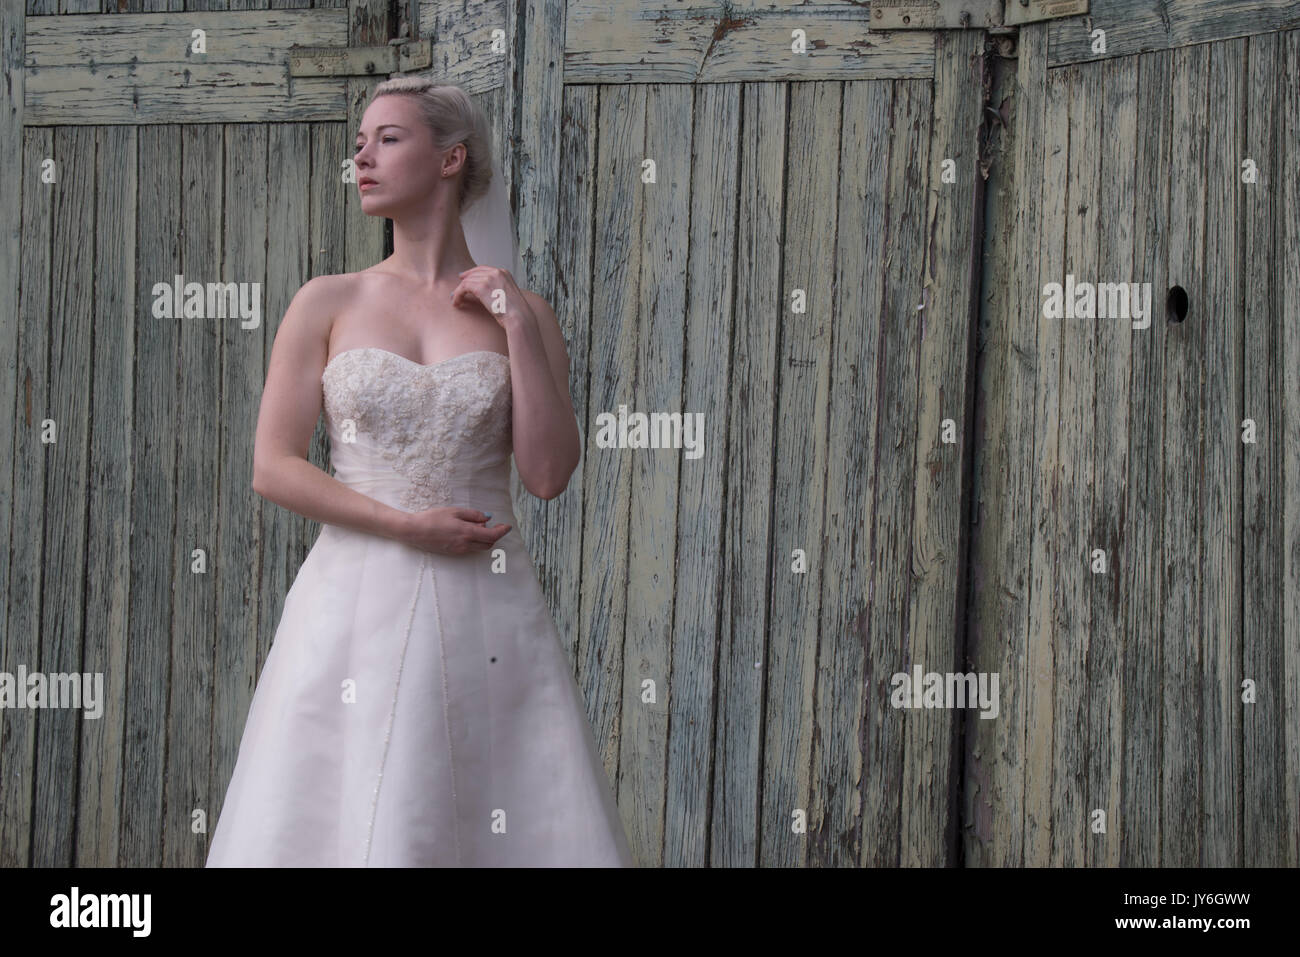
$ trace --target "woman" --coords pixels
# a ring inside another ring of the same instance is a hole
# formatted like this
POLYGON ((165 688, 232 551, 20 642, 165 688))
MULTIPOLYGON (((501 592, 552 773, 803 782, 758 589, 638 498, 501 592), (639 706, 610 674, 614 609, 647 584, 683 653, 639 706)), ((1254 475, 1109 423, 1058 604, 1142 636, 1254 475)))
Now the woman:
POLYGON ((325 524, 291 588, 251 705, 236 765, 209 849, 208 866, 629 866, 632 859, 582 701, 513 516, 509 484, 511 453, 526 490, 545 499, 561 494, 580 457, 580 439, 568 389, 568 361, 561 329, 545 300, 516 286, 503 247, 485 243, 510 225, 484 115, 463 89, 402 77, 379 84, 357 132, 355 164, 363 212, 393 220, 394 253, 360 273, 314 277, 292 299, 275 337, 257 424, 253 485, 262 497, 325 524), (496 261, 474 262, 461 214, 485 209, 490 193, 506 211, 470 237, 496 261), (335 476, 309 463, 306 450, 323 405, 335 476))

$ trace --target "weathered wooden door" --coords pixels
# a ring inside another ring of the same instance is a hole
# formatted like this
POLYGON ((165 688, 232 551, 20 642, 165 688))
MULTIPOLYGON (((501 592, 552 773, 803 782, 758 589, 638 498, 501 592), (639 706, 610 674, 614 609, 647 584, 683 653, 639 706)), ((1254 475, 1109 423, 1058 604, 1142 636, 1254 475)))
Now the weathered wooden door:
MULTIPOLYGON (((374 82, 405 63, 386 2, 254 10, 121 12, 118 5, 5 1, 3 159, 12 175, 0 178, 7 240, 0 260, 0 337, 6 345, 0 385, 15 413, 0 417, 0 448, 12 449, 13 479, 2 483, 0 579, 5 581, 3 671, 102 674, 102 715, 86 720, 81 710, 0 710, 0 865, 200 865, 230 775, 251 696, 290 582, 320 527, 256 497, 250 488, 252 441, 270 344, 288 299, 312 275, 361 269, 384 256, 384 221, 362 216, 346 167, 357 122, 374 82), (293 47, 364 48, 348 63, 325 55, 296 65, 320 75, 292 75, 293 47), (194 283, 209 292, 199 310, 168 310, 194 283), (229 305, 213 283, 237 290, 229 305)), ((484 39, 475 75, 460 78, 500 123, 505 58, 484 39)), ((311 450, 313 462, 329 467, 321 427, 311 450)))
POLYGON ((967 723, 964 849, 968 864, 1207 866, 1300 865, 1300 351, 1291 332, 1300 309, 1300 220, 1294 156, 1300 143, 1300 4, 1092 2, 1091 16, 1021 27, 1017 61, 997 77, 993 99, 1010 119, 995 141, 977 382, 969 651, 974 668, 1002 674, 1002 719, 967 723), (1118 317, 1101 293, 1074 318, 1049 318, 1045 286, 1149 283, 1150 315, 1118 317))
MULTIPOLYGON (((1296 862, 1300 722, 1297 359, 1280 322, 1296 305, 1295 185, 1282 174, 1297 137, 1296 95, 1272 79, 1296 68, 1296 4, 1263 4, 1226 27, 1215 3, 1093 2, 971 2, 949 18, 905 0, 836 8, 736 3, 687 9, 643 0, 426 3, 405 18, 432 44, 433 71, 484 95, 514 188, 529 286, 552 302, 566 331, 585 456, 565 495, 516 508, 584 692, 638 861, 646 866, 1296 862), (1046 319, 1040 289, 1068 273, 1085 282, 1152 281, 1159 316, 1122 337, 1116 320, 1046 319), (599 417, 621 411, 702 414, 702 452, 600 446, 599 417), (998 676, 991 708, 935 706, 898 686, 916 674, 998 676), (1177 284, 1190 295, 1184 322, 1164 324, 1165 290, 1177 284), (1109 54, 1090 53, 1096 26, 1108 29, 1109 54), (1260 171, 1257 185, 1238 182, 1246 158, 1260 171), (1244 445, 1246 418, 1264 438, 1244 445)), ((342 171, 371 79, 293 75, 290 46, 381 46, 402 31, 382 6, 147 14, 58 11, 4 0, 7 89, 1 208, 21 211, 0 264, 3 341, 15 343, 0 386, 15 402, 0 443, 13 448, 13 482, 2 483, 3 669, 104 673, 104 715, 0 709, 0 864, 199 865, 233 764, 247 706, 285 594, 317 528, 251 493, 252 437, 268 351, 287 299, 311 275, 364 268, 385 254, 381 225, 360 215, 342 171), (182 281, 262 283, 260 319, 154 316, 155 285, 182 281)), ((327 466, 321 429, 311 457, 327 466)))

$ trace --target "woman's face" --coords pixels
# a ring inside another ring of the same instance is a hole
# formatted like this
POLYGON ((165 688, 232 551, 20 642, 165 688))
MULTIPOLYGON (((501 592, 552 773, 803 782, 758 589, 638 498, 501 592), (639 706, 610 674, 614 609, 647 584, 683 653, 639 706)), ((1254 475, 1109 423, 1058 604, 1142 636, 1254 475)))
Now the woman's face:
MULTIPOLYGON (((367 215, 395 218, 404 212, 428 207, 438 188, 452 189, 456 184, 453 176, 443 177, 443 158, 434 147, 432 133, 422 119, 419 108, 410 96, 384 95, 375 99, 365 110, 356 138, 354 160, 362 210, 367 215)), ((463 161, 463 148, 449 150, 447 172, 453 174, 463 161)))

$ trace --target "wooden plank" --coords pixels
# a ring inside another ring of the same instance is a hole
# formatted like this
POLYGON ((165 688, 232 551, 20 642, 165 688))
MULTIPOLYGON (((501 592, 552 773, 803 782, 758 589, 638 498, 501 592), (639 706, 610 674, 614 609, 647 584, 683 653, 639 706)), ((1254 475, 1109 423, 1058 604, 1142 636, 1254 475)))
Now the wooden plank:
MULTIPOLYGON (((873 571, 868 601, 872 675, 886 677, 921 666, 925 672, 938 669, 938 663, 921 659, 933 649, 914 643, 909 616, 914 575, 913 520, 919 380, 920 326, 916 316, 921 299, 921 268, 928 236, 922 199, 925 195, 919 171, 928 170, 932 81, 901 81, 896 84, 890 124, 890 158, 884 196, 914 198, 914 206, 901 201, 888 203, 885 235, 879 255, 883 256, 880 327, 877 427, 873 444, 875 461, 870 544, 864 549, 873 571)), ((879 731, 870 756, 888 770, 879 793, 868 791, 864 796, 862 866, 900 866, 916 849, 904 848, 904 841, 924 828, 909 821, 908 799, 886 784, 889 780, 916 781, 928 774, 929 747, 907 749, 912 722, 919 712, 893 708, 889 695, 870 697, 865 707, 879 711, 869 722, 879 731)))
POLYGON ((768 559, 773 550, 771 518, 773 455, 772 436, 778 343, 776 317, 786 310, 780 286, 781 226, 784 215, 785 142, 766 131, 785 128, 787 90, 780 84, 746 84, 741 91, 740 162, 734 283, 737 290, 731 354, 733 376, 727 423, 727 500, 718 667, 713 795, 708 864, 715 867, 756 866, 759 862, 759 783, 762 765, 763 708, 766 660, 768 559))
POLYGON ((1204 176, 1205 240, 1209 248, 1204 264, 1204 306, 1198 319, 1203 339, 1203 465, 1202 505, 1197 514, 1201 535, 1201 683, 1202 867, 1229 867, 1243 864, 1241 785, 1242 778, 1241 649, 1242 623, 1238 603, 1242 593, 1242 397, 1243 329, 1240 278, 1245 266, 1239 240, 1243 114, 1263 104, 1245 99, 1242 85, 1246 67, 1246 40, 1238 39, 1209 45, 1208 102, 1216 105, 1208 111, 1204 176))
MULTIPOLYGON (((261 667, 262 630, 278 627, 277 607, 265 607, 257 600, 265 563, 270 560, 261 531, 264 501, 251 487, 253 444, 265 368, 265 331, 260 327, 247 329, 236 319, 209 320, 219 340, 220 409, 218 430, 223 454, 217 489, 218 514, 215 561, 216 612, 220 625, 214 659, 213 780, 223 796, 234 769, 243 730, 261 667)), ((266 190, 240 190, 234 185, 252 180, 264 182, 267 175, 267 128, 261 124, 225 128, 223 221, 226 225, 219 260, 204 264, 228 282, 263 282, 266 274, 267 196, 266 190)))
MULTIPOLYGON (((1087 726, 1085 804, 1088 814, 1099 808, 1105 815, 1105 833, 1094 833, 1090 820, 1085 835, 1087 866, 1118 867, 1128 822, 1122 815, 1124 754, 1124 677, 1128 607, 1136 601, 1150 600, 1126 592, 1132 563, 1152 563, 1153 551, 1133 551, 1126 537, 1125 491, 1130 478, 1130 379, 1134 347, 1148 348, 1153 344, 1152 328, 1134 329, 1132 319, 1100 317, 1082 321, 1093 326, 1095 337, 1095 385, 1091 402, 1094 439, 1092 508, 1087 548, 1104 550, 1107 564, 1105 573, 1089 577, 1091 631, 1086 662, 1087 726)), ((1151 277, 1134 269, 1135 163, 1129 144, 1138 143, 1138 58, 1130 57, 1091 66, 1099 87, 1093 114, 1097 127, 1092 145, 1101 161, 1095 193, 1077 198, 1096 209, 1097 258, 1095 274, 1085 279, 1099 283, 1150 282, 1151 277)), ((1159 301, 1152 288, 1152 308, 1159 301)))
MULTIPOLYGON (((963 499, 969 494, 964 471, 970 447, 971 383, 969 361, 979 292, 976 211, 984 208, 984 181, 981 174, 980 131, 991 67, 984 53, 985 36, 977 30, 937 34, 930 145, 916 154, 917 170, 926 170, 930 188, 918 183, 927 199, 922 247, 923 271, 915 280, 912 315, 920 327, 916 432, 913 440, 912 556, 907 574, 911 587, 908 623, 910 652, 927 670, 968 673, 959 630, 965 598, 963 551, 963 499), (944 184, 936 173, 952 160, 957 181, 944 184), (944 421, 956 423, 956 443, 944 443, 944 421)), ((949 866, 956 863, 957 796, 960 782, 956 732, 964 724, 990 722, 975 710, 926 709, 907 713, 904 740, 903 793, 901 863, 908 866, 949 866)), ((906 188, 902 196, 917 196, 916 189, 906 188)))
MULTIPOLYGON (((49 405, 45 415, 53 422, 57 440, 45 447, 46 511, 44 569, 67 572, 47 575, 41 590, 40 671, 47 673, 81 673, 84 585, 87 461, 91 416, 89 388, 93 339, 93 302, 84 292, 93 287, 93 247, 86 243, 57 241, 52 246, 50 311, 45 319, 49 324, 49 405)), ((37 711, 35 780, 32 848, 33 866, 71 867, 74 843, 72 815, 66 812, 76 804, 77 753, 83 712, 63 707, 37 711)), ((95 140, 93 130, 60 130, 55 133, 52 152, 58 179, 54 191, 54 236, 70 237, 85 229, 84 212, 95 204, 95 140)))
MULTIPOLYGON (((601 598, 607 602, 618 599, 617 582, 607 579, 610 559, 621 559, 626 551, 626 530, 619 531, 618 485, 592 490, 591 481, 611 467, 609 456, 622 456, 618 450, 597 448, 595 418, 631 386, 625 366, 595 363, 623 363, 622 353, 600 349, 596 360, 590 351, 607 329, 600 309, 606 291, 597 289, 593 278, 605 265, 596 229, 597 159, 602 135, 598 87, 574 88, 563 94, 558 202, 555 209, 555 273, 541 265, 540 274, 556 278, 555 297, 551 302, 569 346, 571 396, 583 442, 582 458, 565 494, 550 502, 545 525, 546 542, 538 541, 536 530, 529 551, 538 557, 538 576, 545 586, 562 644, 570 657, 605 768, 617 793, 621 720, 624 707, 640 707, 639 697, 623 701, 620 633, 589 596, 599 587, 606 590, 601 598), (587 525, 592 522, 616 523, 610 531, 625 543, 592 548, 587 525), (600 394, 603 406, 597 406, 592 394, 600 394), (589 519, 593 507, 602 510, 589 519)), ((642 846, 625 798, 620 811, 635 856, 642 863, 657 850, 642 846)), ((632 187, 617 178, 606 184, 624 202, 633 202, 623 191, 632 187)), ((637 256, 640 245, 632 243, 612 256, 637 256)), ((610 224, 608 237, 624 237, 616 230, 631 227, 625 222, 610 224)), ((629 164, 619 174, 631 177, 639 171, 629 164)), ((522 173, 525 182, 542 171, 522 173)), ((625 294, 620 286, 611 291, 620 298, 625 294)))
POLYGON ((1168 283, 1185 289, 1191 305, 1185 321, 1169 325, 1166 337, 1163 498, 1164 502, 1163 651, 1162 866, 1202 866, 1202 813, 1201 694, 1202 682, 1200 593, 1203 586, 1202 547, 1204 439, 1202 375, 1206 325, 1215 319, 1206 308, 1203 272, 1208 46, 1173 50, 1173 144, 1169 175, 1176 188, 1171 189, 1169 209, 1168 283))
POLYGON ((225 64, 273 66, 283 72, 288 49, 295 45, 304 47, 349 45, 347 34, 348 16, 344 9, 223 9, 207 11, 197 10, 157 12, 93 13, 58 16, 29 16, 26 20, 26 64, 28 71, 51 72, 59 68, 98 69, 111 65, 152 64, 193 67, 204 62, 225 64), (193 30, 205 31, 206 54, 192 51, 193 30))
MULTIPOLYGON (((355 189, 355 184, 343 182, 342 172, 353 151, 349 144, 355 140, 345 123, 312 124, 310 141, 311 173, 309 200, 309 276, 343 273, 346 249, 344 203, 343 194, 355 189)), ((321 524, 303 517, 290 541, 291 553, 298 556, 292 567, 299 568, 322 529, 321 524)), ((310 460, 327 472, 332 471, 327 430, 323 415, 317 422, 310 449, 310 460)))
MULTIPOLYGON (((1058 564, 1049 572, 1056 580, 1054 655, 1054 706, 1051 799, 1052 845, 1050 863, 1054 866, 1084 866, 1092 806, 1086 803, 1088 754, 1087 665, 1091 627, 1090 594, 1100 586, 1091 567, 1095 542, 1092 525, 1093 499, 1095 356, 1096 320, 1075 317, 1044 320, 1061 324, 1060 347, 1059 467, 1055 509, 1059 538, 1058 564)), ((1095 281, 1097 270, 1097 210, 1100 191, 1098 160, 1102 148, 1100 91, 1096 70, 1072 67, 1059 70, 1069 117, 1064 243, 1064 255, 1059 272, 1050 278, 1065 287, 1069 273, 1081 281, 1095 281)))
POLYGON ((1046 114, 1042 129, 1043 166, 1038 227, 1038 279, 1024 308, 1034 310, 1037 333, 1031 555, 1029 564, 1030 602, 1025 668, 1024 819, 1024 866, 1047 866, 1055 860, 1053 842, 1057 811, 1053 761, 1056 723, 1057 648, 1062 641, 1058 612, 1067 562, 1084 563, 1083 551, 1068 540, 1061 527, 1066 498, 1061 494, 1062 474, 1070 461, 1061 430, 1065 401, 1061 367, 1065 336, 1063 320, 1043 317, 1042 287, 1064 278, 1064 247, 1067 218, 1070 89, 1064 70, 1048 71, 1046 85, 1046 114))
MULTIPOLYGON (((208 834, 215 824, 220 800, 212 774, 213 650, 228 641, 228 623, 221 616, 214 584, 222 574, 217 546, 219 511, 218 487, 225 459, 212 436, 218 433, 221 404, 221 325, 237 320, 206 318, 152 320, 177 325, 176 411, 178 427, 176 438, 176 513, 174 605, 171 640, 169 684, 172 690, 165 712, 169 745, 164 786, 163 863, 171 867, 201 867, 206 859, 206 834, 192 832, 191 815, 198 809, 205 811, 208 834), (193 567, 195 550, 202 550, 207 571, 198 574, 193 567)), ((222 157, 225 144, 221 126, 189 125, 178 128, 182 163, 178 172, 185 187, 179 269, 186 282, 242 282, 222 268, 222 251, 224 188, 240 196, 251 191, 223 183, 222 157)))
POLYGON ((774 419, 769 438, 775 457, 770 574, 765 601, 767 617, 766 685, 762 751, 759 859, 761 866, 788 867, 804 865, 808 854, 808 835, 791 827, 796 811, 808 809, 819 784, 813 779, 814 703, 822 593, 826 576, 836 575, 845 557, 821 553, 829 437, 828 426, 833 324, 849 339, 866 333, 861 315, 843 315, 837 322, 834 280, 838 205, 827 200, 839 193, 842 92, 840 83, 795 83, 790 85, 784 149, 786 171, 781 253, 774 419), (806 311, 796 313, 792 299, 802 289, 806 311), (805 571, 795 570, 796 553, 802 553, 805 571))
POLYGON ((894 81, 872 80, 846 84, 843 96, 836 213, 837 234, 850 240, 834 244, 834 310, 829 330, 831 362, 827 425, 831 441, 826 452, 824 545, 809 551, 810 568, 815 569, 820 596, 820 631, 813 704, 807 865, 812 867, 857 866, 865 851, 884 859, 891 848, 878 852, 883 825, 875 818, 864 818, 866 804, 896 822, 899 751, 883 745, 897 729, 897 716, 887 705, 895 654, 886 639, 870 630, 871 570, 867 557, 876 484, 875 455, 882 367, 879 358, 882 325, 873 318, 881 315, 887 206, 877 198, 885 194, 892 140, 881 132, 890 128, 894 81), (860 237, 877 237, 870 243, 855 241, 860 237))
MULTIPOLYGON (((266 174, 268 204, 266 277, 264 289, 263 346, 264 367, 260 375, 264 384, 276 332, 291 299, 310 277, 310 242, 309 209, 312 179, 310 164, 276 162, 276 156, 310 157, 311 128, 296 124, 267 125, 269 165, 266 174)), ((297 552, 309 537, 313 539, 323 527, 286 508, 263 509, 262 521, 268 559, 261 581, 260 602, 275 623, 280 619, 283 603, 303 558, 297 552)), ((258 653, 259 669, 270 650, 274 629, 262 628, 258 653)), ((318 420, 316 432, 320 433, 323 416, 318 420)), ((343 184, 354 190, 355 184, 343 184)))
POLYGON ((711 3, 667 4, 642 0, 567 0, 564 83, 716 83, 746 81, 795 81, 933 77, 933 37, 927 33, 908 31, 873 32, 867 29, 869 11, 865 5, 823 4, 809 5, 775 4, 739 9, 711 3), (806 52, 792 52, 792 31, 804 30, 806 52))
MULTIPOLYGON (((639 330, 637 283, 641 268, 644 189, 640 181, 646 111, 645 88, 601 88, 593 112, 572 114, 572 121, 587 124, 597 132, 595 190, 603 202, 594 210, 589 368, 600 372, 592 375, 587 400, 583 476, 583 579, 578 646, 575 650, 578 680, 592 720, 594 736, 627 822, 635 820, 642 809, 643 794, 623 793, 618 766, 622 712, 640 705, 639 688, 622 688, 626 603, 628 531, 632 464, 632 450, 597 447, 593 427, 596 415, 616 412, 632 393, 636 343, 639 330)), ((631 834, 641 866, 654 866, 659 849, 641 846, 639 835, 631 834)), ((560 235, 574 236, 587 225, 573 220, 558 227, 560 235)), ((563 217, 574 216, 578 210, 562 210, 563 217)))
MULTIPOLYGON (((525 230, 537 230, 541 214, 520 216, 521 255, 532 262, 533 290, 547 298, 564 333, 569 360, 569 387, 582 443, 582 456, 564 494, 529 512, 529 549, 565 650, 573 661, 582 638, 583 518, 587 494, 585 461, 591 456, 605 453, 594 445, 595 429, 588 406, 589 379, 592 372, 588 353, 590 332, 596 321, 590 307, 594 252, 595 169, 598 129, 596 88, 576 88, 562 92, 561 123, 551 123, 563 136, 553 159, 561 164, 555 177, 544 176, 544 164, 521 174, 521 190, 537 189, 540 201, 554 207, 548 256, 540 262, 524 251, 525 230), (542 199, 551 189, 559 189, 553 202, 542 199)), ((521 114, 521 123, 535 122, 526 118, 528 109, 521 114)), ((519 495, 521 502, 532 497, 519 495)))
POLYGON ((82 670, 102 673, 104 710, 102 718, 84 723, 79 758, 79 790, 76 812, 76 866, 114 867, 118 859, 122 787, 127 663, 130 628, 128 599, 133 571, 130 560, 132 463, 135 441, 130 417, 120 411, 133 408, 135 393, 136 323, 129 319, 140 315, 136 265, 137 174, 137 133, 133 129, 117 127, 96 130, 95 244, 93 295, 95 313, 92 409, 96 412, 90 436, 90 478, 87 489, 88 511, 85 636, 82 670))
MULTIPOLYGON (((678 495, 678 474, 701 464, 688 458, 686 449, 637 449, 631 456, 625 621, 622 685, 636 695, 635 701, 625 700, 619 745, 620 791, 629 798, 630 839, 640 848, 653 848, 662 861, 669 710, 672 705, 671 652, 675 599, 695 604, 713 598, 676 579, 678 495), (654 682, 655 701, 645 701, 642 694, 645 681, 654 682)), ((682 404, 686 293, 678 263, 687 261, 691 200, 692 88, 654 85, 647 87, 643 157, 655 162, 655 182, 642 184, 641 267, 636 289, 640 333, 636 341, 634 386, 621 400, 629 403, 629 412, 687 412, 682 404)))
MULTIPOLYGON (((158 719, 167 713, 168 660, 172 641, 174 584, 179 574, 189 573, 189 563, 177 568, 176 499, 177 410, 179 401, 179 319, 153 319, 154 283, 170 283, 183 266, 175 234, 182 219, 181 137, 179 129, 149 127, 138 130, 138 308, 144 332, 136 337, 134 377, 136 383, 132 430, 138 440, 133 447, 130 629, 126 684, 127 703, 122 801, 122 830, 117 867, 161 866, 165 764, 165 734, 158 719)), ((209 567, 214 575, 215 553, 209 567)))
POLYGON ((970 598, 967 652, 972 669, 1000 675, 1000 718, 966 723, 964 863, 977 867, 1022 866, 1026 861, 1027 730, 1034 717, 1029 704, 1051 701, 1032 682, 1029 651, 1037 637, 1030 629, 1031 547, 1043 505, 1035 506, 1036 468, 1053 433, 1035 419, 1037 401, 1053 398, 1039 392, 1038 381, 1053 374, 1051 364, 1039 365, 1037 336, 1041 321, 1040 250, 1047 155, 1044 140, 1047 107, 1046 26, 1034 24, 1021 28, 1014 69, 991 102, 1009 122, 1001 131, 1006 147, 991 156, 986 247, 976 374, 972 525, 974 530, 969 553, 970 598))
POLYGON ((27 18, 25 122, 30 125, 116 124, 267 121, 296 122, 339 118, 345 111, 345 80, 338 78, 290 78, 285 66, 291 46, 348 46, 348 13, 341 9, 145 13, 104 15, 32 16, 27 18), (192 30, 205 30, 206 54, 190 53, 192 30))
MULTIPOLYGON (((562 314, 557 302, 555 227, 559 219, 557 201, 561 187, 560 124, 554 120, 564 115, 562 64, 564 2, 547 0, 534 4, 479 7, 488 12, 491 26, 503 29, 504 54, 491 57, 501 84, 489 94, 496 102, 496 142, 506 186, 514 197, 521 269, 514 279, 518 287, 537 293, 551 306, 564 334, 570 361, 570 396, 575 402, 574 331, 588 326, 571 311, 562 314)), ((571 656, 577 637, 576 609, 581 596, 581 468, 575 468, 563 495, 549 501, 526 493, 513 460, 511 481, 516 514, 561 641, 571 656)), ((590 243, 589 231, 573 239, 585 247, 590 243)), ((585 142, 577 147, 586 155, 585 142)))
POLYGON ((1105 0, 1094 0, 1090 6, 1089 17, 1052 21, 1049 30, 1049 67, 1105 57, 1125 56, 1148 51, 1177 48, 1212 41, 1292 29, 1300 25, 1300 3, 1295 0, 1105 0), (1105 31, 1106 51, 1099 54, 1092 52, 1094 40, 1092 32, 1099 29, 1105 31))
POLYGON ((706 452, 700 460, 682 463, 678 504, 678 548, 675 578, 689 583, 698 600, 675 603, 672 639, 663 864, 669 867, 700 867, 708 865, 715 690, 718 686, 717 636, 723 625, 718 608, 724 564, 720 546, 726 514, 727 416, 731 393, 730 349, 734 295, 732 284, 737 218, 741 89, 738 85, 704 85, 694 90, 689 249, 685 261, 687 291, 685 365, 682 408, 704 415, 706 452))
MULTIPOLYGON (((42 578, 46 567, 45 542, 47 446, 43 443, 44 421, 50 417, 48 362, 55 190, 41 179, 45 161, 54 157, 54 131, 23 131, 21 259, 14 375, 16 385, 13 442, 11 555, 7 585, 4 671, 16 675, 21 666, 29 672, 40 671, 42 578)), ((7 867, 26 867, 34 864, 32 839, 37 711, 3 709, 3 737, 0 748, 5 773, 0 776, 0 863, 7 867)))
MULTIPOLYGON (((1284 643, 1284 667, 1278 677, 1284 680, 1285 760, 1286 789, 1283 816, 1289 831, 1279 835, 1285 842, 1287 867, 1300 866, 1300 704, 1300 643, 1294 639, 1300 632, 1300 557, 1296 543, 1300 541, 1300 509, 1286 508, 1283 521, 1282 579, 1279 594, 1284 596, 1280 638, 1284 643)), ((1279 501, 1290 503, 1300 502, 1300 347, 1294 334, 1281 335, 1282 457, 1279 501)), ((1276 317, 1300 316, 1300 223, 1295 215, 1282 216, 1275 253, 1280 278, 1276 317)), ((1300 92, 1292 80, 1300 69, 1300 32, 1292 32, 1281 38, 1285 51, 1284 71, 1279 74, 1284 91, 1277 105, 1280 116, 1279 141, 1282 145, 1300 143, 1300 92)), ((1293 174, 1279 174, 1281 202, 1278 209, 1300 210, 1300 189, 1293 174)), ((1294 148, 1289 145, 1277 151, 1282 170, 1292 170, 1294 148)))
MULTIPOLYGON (((513 76, 517 56, 528 57, 534 38, 540 45, 532 56, 549 56, 559 65, 558 52, 553 52, 550 37, 539 27, 546 22, 552 23, 557 16, 563 21, 562 3, 558 0, 525 4, 525 25, 515 22, 516 13, 505 0, 476 0, 472 5, 459 0, 423 0, 419 4, 419 35, 433 37, 433 62, 429 72, 441 82, 454 83, 475 94, 497 89, 513 76), (520 46, 519 29, 526 30, 527 42, 520 46), (494 36, 496 30, 504 31, 500 37, 494 36)), ((530 77, 537 75, 525 66, 521 75, 530 77)))
POLYGON ((1120 565, 1127 602, 1126 635, 1123 650, 1123 726, 1124 744, 1119 828, 1122 866, 1156 867, 1160 862, 1163 812, 1161 794, 1163 739, 1163 610, 1162 589, 1164 557, 1163 443, 1166 336, 1164 297, 1169 285, 1165 251, 1172 226, 1167 217, 1170 188, 1169 166, 1173 140, 1171 100, 1172 54, 1162 51, 1138 58, 1138 129, 1143 132, 1133 143, 1135 162, 1133 268, 1135 277, 1153 282, 1152 323, 1144 335, 1133 332, 1128 446, 1129 462, 1124 504, 1124 553, 1130 559, 1120 565))
MULTIPOLYGON (((553 297, 557 295, 556 259, 560 253, 554 227, 559 218, 560 194, 565 187, 560 177, 562 159, 561 142, 569 134, 555 118, 565 116, 563 53, 566 0, 545 0, 523 5, 514 30, 523 34, 519 52, 520 88, 528 93, 517 102, 517 129, 509 130, 516 139, 508 143, 503 139, 503 164, 513 168, 513 181, 518 198, 518 225, 520 254, 527 275, 517 278, 555 307, 553 297)), ((579 148, 587 145, 585 137, 571 144, 579 148)), ((552 508, 563 507, 559 500, 552 501, 552 508)))
MULTIPOLYGON (((13 658, 20 639, 11 631, 14 603, 29 598, 11 576, 26 576, 25 588, 33 587, 31 578, 38 566, 23 571, 21 564, 13 564, 23 549, 19 536, 32 529, 23 529, 22 511, 14 508, 20 483, 27 481, 21 469, 31 466, 28 410, 24 401, 21 350, 20 287, 26 249, 23 243, 29 229, 41 229, 39 222, 49 223, 48 214, 24 222, 24 184, 33 200, 50 192, 32 167, 24 166, 23 57, 25 22, 23 0, 0 0, 0 135, 0 163, 21 175, 0 178, 0 208, 17 213, 4 216, 0 249, 0 338, 15 345, 0 357, 0 394, 6 406, 0 417, 0 451, 5 452, 7 464, 0 485, 0 582, 4 587, 4 597, 0 602, 0 668, 13 675, 20 660, 13 658), (23 447, 30 453, 23 459, 23 447)), ((0 766, 7 770, 0 775, 0 868, 27 865, 30 793, 25 775, 31 767, 23 759, 29 751, 24 721, 12 719, 10 709, 0 709, 0 766)), ((35 210, 27 206, 27 217, 35 217, 35 210)))
POLYGON ((391 44, 362 47, 315 47, 293 46, 288 53, 288 70, 291 78, 309 77, 367 75, 382 77, 401 72, 413 72, 430 68, 432 57, 431 42, 426 39, 399 44, 391 44))
POLYGON ((27 83, 26 104, 27 125, 80 125, 257 122, 299 122, 337 119, 344 113, 343 78, 295 78, 292 90, 270 72, 270 67, 217 64, 181 68, 156 64, 103 66, 92 75, 71 68, 40 71, 27 83))
POLYGON ((1243 417, 1257 424, 1256 444, 1243 444, 1242 679, 1255 683, 1255 702, 1242 704, 1243 826, 1243 864, 1248 867, 1281 867, 1287 864, 1290 826, 1286 813, 1285 743, 1288 720, 1296 720, 1285 699, 1284 603, 1282 585, 1282 480, 1284 423, 1281 361, 1285 354, 1280 292, 1285 251, 1276 244, 1281 231, 1280 204, 1288 175, 1279 144, 1284 133, 1283 111, 1286 100, 1285 48, 1280 34, 1249 38, 1246 71, 1247 103, 1272 105, 1270 109, 1245 110, 1242 155, 1257 165, 1257 182, 1242 184, 1243 417))
MULTIPOLYGON (((516 284, 543 297, 555 313, 565 338, 569 362, 569 389, 581 435, 585 437, 588 314, 590 279, 594 128, 555 121, 566 114, 562 66, 564 4, 558 0, 507 8, 502 12, 512 46, 512 62, 519 62, 520 83, 512 82, 504 61, 497 67, 504 84, 495 93, 501 102, 498 139, 502 168, 517 197, 517 230, 523 274, 515 276, 516 284), (556 229, 566 204, 574 204, 574 215, 563 220, 578 231, 563 239, 556 229), (516 85, 528 94, 516 98, 516 85)), ((579 635, 582 565, 583 468, 579 462, 563 495, 548 501, 526 494, 514 468, 515 508, 562 643, 572 659, 579 635)), ((584 112, 593 106, 585 96, 578 99, 584 112)))

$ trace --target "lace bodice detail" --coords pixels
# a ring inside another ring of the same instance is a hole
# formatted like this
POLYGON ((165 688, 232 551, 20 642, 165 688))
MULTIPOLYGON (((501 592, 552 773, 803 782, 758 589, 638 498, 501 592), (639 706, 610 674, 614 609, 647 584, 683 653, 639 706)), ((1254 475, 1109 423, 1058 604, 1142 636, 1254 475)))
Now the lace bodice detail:
POLYGON ((428 366, 380 348, 366 347, 342 351, 329 361, 322 375, 323 399, 332 457, 341 481, 358 485, 368 479, 380 485, 395 473, 403 480, 395 485, 398 504, 409 512, 453 503, 458 492, 508 473, 511 450, 511 388, 509 358, 497 352, 482 350, 462 354, 428 366))

